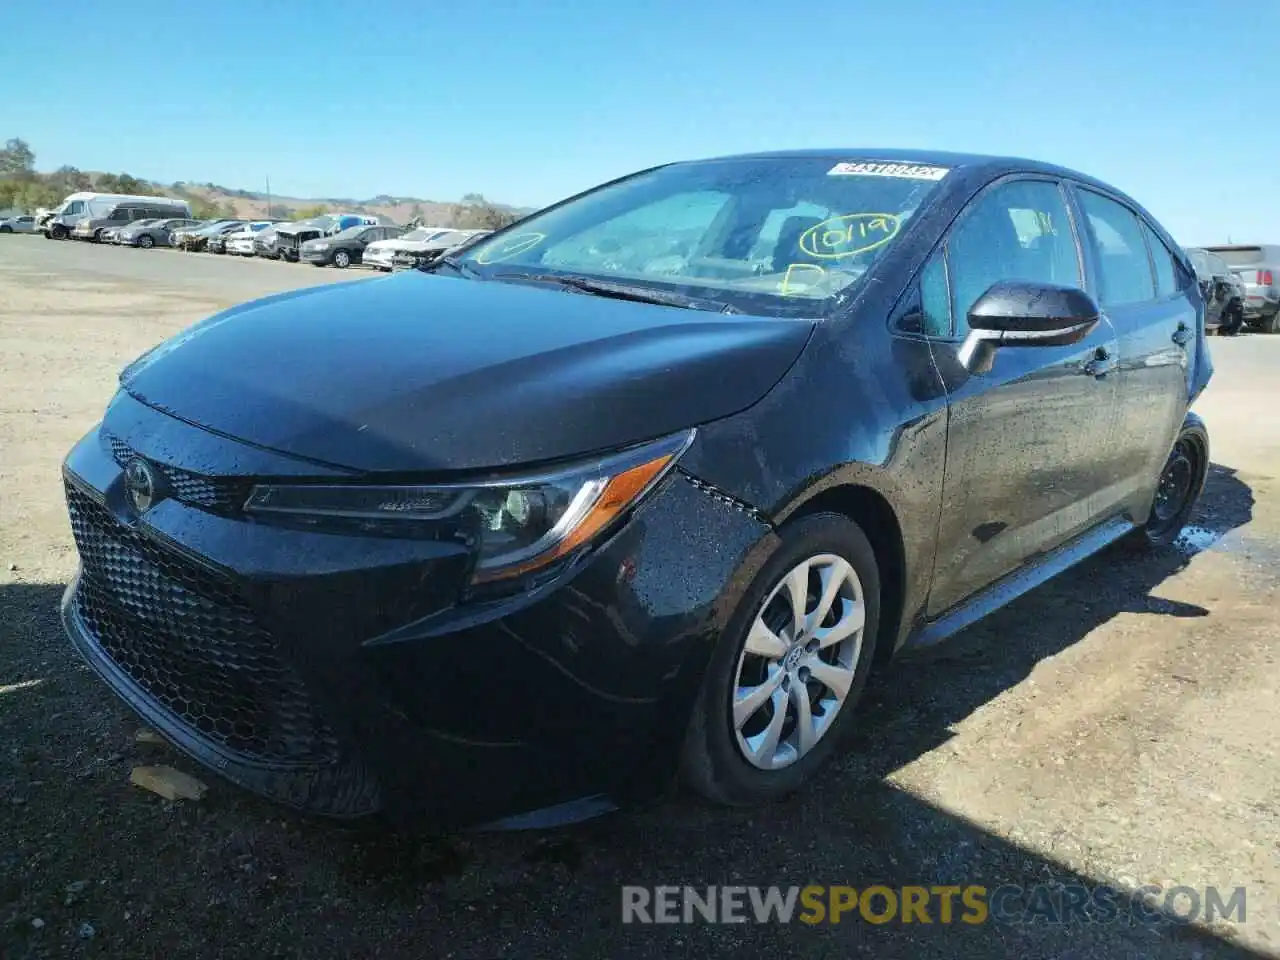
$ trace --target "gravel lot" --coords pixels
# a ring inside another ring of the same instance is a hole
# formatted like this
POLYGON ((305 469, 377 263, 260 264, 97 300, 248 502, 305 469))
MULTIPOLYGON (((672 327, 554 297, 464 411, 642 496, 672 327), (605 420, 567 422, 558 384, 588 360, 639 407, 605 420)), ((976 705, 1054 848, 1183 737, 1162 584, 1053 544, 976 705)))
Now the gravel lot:
POLYGON ((699 956, 1054 957, 1280 957, 1280 637, 1274 608, 1280 557, 1280 431, 1276 426, 1280 336, 1211 340, 1218 374, 1199 408, 1211 428, 1215 468, 1186 548, 1142 560, 1111 550, 1007 608, 925 660, 900 663, 873 684, 848 753, 804 795, 766 810, 724 812, 685 796, 555 833, 428 838, 390 835, 376 825, 341 827, 292 816, 224 785, 161 746, 135 744, 136 721, 77 660, 61 633, 56 604, 76 561, 57 476, 60 458, 98 418, 121 366, 154 342, 219 308, 269 292, 368 274, 159 251, 104 248, 21 237, 0 240, 0 510, 0 957, 88 956, 631 957, 699 956), (1033 884, 1045 881, 1247 887, 1248 922, 1212 925, 872 926, 855 919, 836 926, 624 926, 620 921, 620 884, 1033 884), (211 789, 200 802, 170 804, 129 784, 131 766, 168 761, 207 780, 211 789))

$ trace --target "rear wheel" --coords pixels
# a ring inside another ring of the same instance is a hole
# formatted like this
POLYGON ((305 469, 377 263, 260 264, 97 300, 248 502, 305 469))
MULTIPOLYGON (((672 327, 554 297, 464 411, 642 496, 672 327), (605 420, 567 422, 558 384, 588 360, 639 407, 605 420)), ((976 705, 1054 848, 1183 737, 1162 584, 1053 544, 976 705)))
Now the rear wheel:
POLYGON ((155 242, 154 238, 147 234, 143 234, 138 240, 138 246, 145 248, 150 248, 154 246, 155 242))
POLYGON ((1145 525, 1134 532, 1133 543, 1140 546, 1165 546, 1175 542, 1186 524, 1204 487, 1209 469, 1209 445, 1207 432, 1198 420, 1185 422, 1158 479, 1151 513, 1145 525))
POLYGON ((683 780, 708 799, 727 805, 745 805, 778 799, 796 790, 830 757, 853 722, 853 713, 872 663, 878 619, 880 585, 874 551, 858 526, 841 514, 821 513, 801 518, 782 530, 783 542, 749 587, 712 655, 692 717, 681 760, 683 780))

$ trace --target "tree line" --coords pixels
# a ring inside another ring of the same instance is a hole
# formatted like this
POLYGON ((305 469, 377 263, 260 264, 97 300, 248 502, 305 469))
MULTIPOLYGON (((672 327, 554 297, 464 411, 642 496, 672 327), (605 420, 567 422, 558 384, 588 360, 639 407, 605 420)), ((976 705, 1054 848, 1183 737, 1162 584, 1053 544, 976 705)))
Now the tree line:
MULTIPOLYGON (((9 138, 0 151, 0 211, 14 208, 27 212, 53 207, 69 194, 82 191, 125 194, 158 195, 174 195, 190 204, 193 216, 198 219, 232 218, 238 216, 235 204, 229 200, 217 202, 192 192, 185 183, 175 183, 169 189, 125 173, 101 173, 91 175, 67 164, 50 173, 38 173, 35 168, 35 153, 27 142, 19 138, 9 138)), ((490 202, 481 195, 472 193, 449 207, 450 225, 458 228, 496 230, 518 220, 518 215, 509 209, 490 202)), ((272 204, 267 217, 307 219, 330 213, 329 206, 318 204, 297 210, 272 204)))

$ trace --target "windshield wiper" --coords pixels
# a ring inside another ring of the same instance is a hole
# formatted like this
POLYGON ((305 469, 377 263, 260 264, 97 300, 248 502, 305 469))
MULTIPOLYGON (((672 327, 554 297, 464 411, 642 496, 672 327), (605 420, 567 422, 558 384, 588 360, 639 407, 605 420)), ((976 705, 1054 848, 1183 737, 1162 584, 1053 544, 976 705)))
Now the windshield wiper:
POLYGON ((440 266, 449 267, 460 275, 472 279, 482 279, 481 274, 471 266, 453 256, 441 256, 430 262, 417 268, 425 272, 433 272, 440 266))
POLYGON ((723 301, 686 295, 673 291, 664 290, 636 284, 628 284, 575 275, 513 273, 496 274, 492 279, 501 280, 505 279, 556 284, 586 293, 609 298, 730 314, 739 314, 743 311, 723 301))

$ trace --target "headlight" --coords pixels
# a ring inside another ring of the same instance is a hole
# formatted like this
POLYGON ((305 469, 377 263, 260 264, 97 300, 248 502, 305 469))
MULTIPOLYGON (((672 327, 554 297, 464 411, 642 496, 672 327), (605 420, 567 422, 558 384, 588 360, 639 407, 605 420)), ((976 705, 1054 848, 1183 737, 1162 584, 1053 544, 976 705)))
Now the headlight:
POLYGON ((313 250, 324 250, 329 248, 329 244, 326 242, 314 242, 309 245, 313 250))
POLYGON ((251 514, 289 519, 314 524, 337 521, 364 532, 455 537, 470 545, 475 557, 474 583, 502 580, 541 570, 586 545, 634 505, 665 475, 694 438, 692 430, 553 472, 515 476, 470 484, 419 486, 323 485, 261 485, 254 487, 243 508, 251 514))

